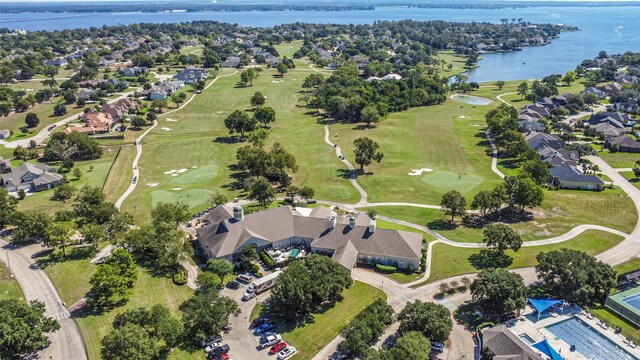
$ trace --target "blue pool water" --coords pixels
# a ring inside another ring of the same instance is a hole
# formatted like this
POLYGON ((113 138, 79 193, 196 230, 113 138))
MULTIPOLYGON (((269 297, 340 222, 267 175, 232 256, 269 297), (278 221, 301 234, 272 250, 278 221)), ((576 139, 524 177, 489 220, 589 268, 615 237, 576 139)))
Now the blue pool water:
POLYGON ((638 359, 602 335, 590 326, 576 317, 571 318, 548 326, 545 328, 559 339, 570 345, 575 345, 576 351, 588 359, 599 360, 638 360, 638 359))
POLYGON ((461 102, 473 105, 487 105, 493 102, 492 100, 486 98, 474 96, 466 95, 455 95, 451 97, 455 101, 461 102))
POLYGON ((631 296, 630 296, 623 299, 624 302, 638 310, 640 310, 640 294, 636 294, 631 296))

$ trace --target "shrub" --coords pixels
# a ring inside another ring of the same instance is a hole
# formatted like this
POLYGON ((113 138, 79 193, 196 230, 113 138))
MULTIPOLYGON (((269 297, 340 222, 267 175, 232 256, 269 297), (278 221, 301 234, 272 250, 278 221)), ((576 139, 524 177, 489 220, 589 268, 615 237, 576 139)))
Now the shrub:
POLYGON ((256 274, 259 273, 260 269, 259 265, 255 264, 252 264, 251 267, 251 271, 254 275, 258 275, 256 274))
POLYGON ((397 271, 397 267, 396 266, 392 266, 380 264, 376 264, 375 266, 378 271, 385 273, 392 273, 397 271))
POLYGON ((174 272, 173 277, 173 282, 177 285, 185 285, 187 282, 187 280, 185 272, 183 268, 179 268, 174 272))
POLYGON ((263 250, 259 255, 264 264, 270 269, 273 269, 275 266, 275 262, 266 252, 266 250, 263 250))
POLYGON ((424 263, 422 263, 420 269, 421 267, 421 271, 424 272, 426 271, 426 262, 424 263))
POLYGON ((407 272, 410 274, 415 272, 415 270, 412 264, 409 264, 407 267, 407 272))

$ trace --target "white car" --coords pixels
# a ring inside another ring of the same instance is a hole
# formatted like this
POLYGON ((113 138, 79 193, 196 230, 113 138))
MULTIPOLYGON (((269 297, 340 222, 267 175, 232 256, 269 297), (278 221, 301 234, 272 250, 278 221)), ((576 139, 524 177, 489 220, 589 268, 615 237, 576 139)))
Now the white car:
POLYGON ((282 341, 282 339, 281 335, 277 334, 270 334, 272 335, 263 336, 260 340, 260 345, 263 349, 274 345, 282 341))
POLYGON ((220 342, 212 342, 208 344, 207 345, 204 349, 205 353, 209 353, 214 349, 221 346, 223 344, 220 342))
POLYGON ((255 288, 252 286, 250 286, 245 292, 242 299, 245 301, 246 301, 250 300, 256 296, 255 288))
POLYGON ((288 346, 288 347, 281 351, 278 355, 277 359, 279 360, 283 360, 288 358, 292 356, 297 353, 297 349, 296 348, 292 346, 288 346))

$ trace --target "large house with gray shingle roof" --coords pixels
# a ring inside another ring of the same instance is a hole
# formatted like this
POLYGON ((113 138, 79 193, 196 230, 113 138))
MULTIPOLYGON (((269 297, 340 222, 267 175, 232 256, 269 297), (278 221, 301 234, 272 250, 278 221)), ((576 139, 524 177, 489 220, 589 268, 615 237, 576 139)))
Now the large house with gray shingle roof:
POLYGON ((422 237, 419 233, 377 228, 376 221, 361 213, 340 216, 328 208, 320 206, 312 209, 284 206, 246 215, 240 205, 233 208, 223 205, 218 205, 204 218, 204 225, 196 229, 200 247, 208 258, 224 258, 232 261, 239 256, 244 246, 257 246, 258 251, 273 248, 278 249, 293 246, 304 246, 314 253, 321 253, 331 256, 334 260, 350 270, 359 262, 372 262, 388 265, 395 265, 404 270, 410 265, 414 269, 418 269, 422 252, 422 237))
POLYGON ((0 157, 0 171, 2 174, 2 184, 10 192, 21 190, 30 191, 36 191, 45 190, 60 185, 64 180, 63 176, 54 172, 46 164, 36 165, 26 162, 22 163, 18 168, 12 168, 10 162, 0 157))

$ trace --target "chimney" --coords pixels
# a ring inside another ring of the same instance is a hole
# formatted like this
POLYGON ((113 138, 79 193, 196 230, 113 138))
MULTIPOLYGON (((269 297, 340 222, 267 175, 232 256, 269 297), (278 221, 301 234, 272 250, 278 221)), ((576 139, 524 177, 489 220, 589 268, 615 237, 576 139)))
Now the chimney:
POLYGON ((234 220, 240 222, 238 221, 242 221, 244 217, 244 212, 242 206, 238 205, 234 207, 233 212, 234 220))
POLYGON ((329 223, 328 225, 329 229, 334 229, 336 224, 336 220, 337 214, 334 212, 332 212, 329 218, 329 223))
POLYGON ((376 229, 376 220, 373 220, 373 218, 370 222, 368 230, 369 230, 369 233, 374 233, 376 229))
POLYGON ((352 215, 349 219, 349 226, 350 228, 354 228, 356 225, 356 220, 355 216, 352 215))

